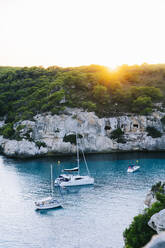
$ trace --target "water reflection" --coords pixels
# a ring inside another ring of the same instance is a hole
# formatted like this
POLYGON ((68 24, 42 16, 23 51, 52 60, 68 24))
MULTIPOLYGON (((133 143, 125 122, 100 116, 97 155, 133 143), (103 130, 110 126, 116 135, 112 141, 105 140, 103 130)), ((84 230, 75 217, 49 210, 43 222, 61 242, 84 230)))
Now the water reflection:
POLYGON ((35 212, 40 215, 47 215, 52 216, 54 213, 55 212, 59 210, 62 210, 64 208, 61 206, 59 207, 54 209, 50 209, 40 210, 36 209, 35 212))

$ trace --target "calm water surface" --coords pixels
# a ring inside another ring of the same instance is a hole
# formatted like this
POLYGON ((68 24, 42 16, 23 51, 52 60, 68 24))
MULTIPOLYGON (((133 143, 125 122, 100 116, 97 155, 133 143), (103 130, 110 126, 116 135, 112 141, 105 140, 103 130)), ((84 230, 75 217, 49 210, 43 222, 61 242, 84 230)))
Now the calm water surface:
MULTIPOLYGON (((62 198, 58 189, 55 192, 56 196, 63 202, 65 208, 58 210, 52 210, 40 212, 35 211, 34 206, 34 201, 43 197, 49 196, 50 190, 50 164, 54 164, 54 179, 60 172, 60 168, 56 163, 59 158, 28 160, 16 160, 0 157, 0 247, 5 248, 54 248, 122 248, 124 243, 122 234, 125 228, 128 227, 135 215, 142 211, 144 204, 143 204, 145 195, 153 183, 161 180, 165 180, 165 155, 157 153, 143 154, 133 154, 104 155, 93 155, 87 157, 89 168, 92 175, 95 179, 95 186, 75 190, 71 192, 62 191, 62 198), (134 162, 138 159, 141 170, 133 174, 127 174, 127 168, 130 162, 134 162)), ((75 159, 69 157, 65 158, 60 158, 62 164, 65 168, 69 168, 71 164, 75 166, 75 159)), ((85 174, 85 167, 82 161, 80 164, 82 174, 85 174)))

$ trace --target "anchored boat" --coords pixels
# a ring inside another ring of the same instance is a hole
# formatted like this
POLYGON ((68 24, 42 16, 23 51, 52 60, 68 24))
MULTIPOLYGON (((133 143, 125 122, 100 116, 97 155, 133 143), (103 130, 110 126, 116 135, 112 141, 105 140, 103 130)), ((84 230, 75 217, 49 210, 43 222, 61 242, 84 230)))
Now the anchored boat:
POLYGON ((140 166, 129 166, 127 170, 128 173, 131 173, 136 171, 140 169, 140 166))
POLYGON ((60 208, 63 206, 55 199, 54 195, 53 186, 53 169, 51 164, 51 195, 49 197, 41 199, 42 200, 36 201, 35 200, 35 204, 36 210, 42 210, 55 209, 60 208))
POLYGON ((77 158, 77 167, 69 169, 64 169, 63 171, 68 173, 72 173, 72 174, 62 174, 55 180, 54 185, 57 186, 65 187, 78 186, 89 185, 93 185, 94 183, 94 179, 95 178, 91 177, 87 163, 84 153, 83 149, 80 147, 79 146, 78 138, 76 132, 76 140, 77 158), (80 171, 79 154, 79 149, 81 149, 83 157, 84 162, 86 166, 87 171, 87 175, 83 176, 84 175, 80 175, 80 171), (73 174, 73 173, 73 172, 77 172, 77 175, 73 174))

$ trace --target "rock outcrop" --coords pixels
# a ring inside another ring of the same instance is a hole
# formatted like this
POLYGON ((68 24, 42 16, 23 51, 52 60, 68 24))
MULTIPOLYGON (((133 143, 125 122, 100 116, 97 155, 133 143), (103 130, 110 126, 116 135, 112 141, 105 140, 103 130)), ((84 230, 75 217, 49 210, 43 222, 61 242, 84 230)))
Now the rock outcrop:
POLYGON ((161 233, 159 232, 165 231, 165 209, 164 209, 159 212, 153 215, 150 219, 148 223, 149 226, 158 233, 161 233))
POLYGON ((157 200, 153 192, 151 191, 147 193, 146 197, 144 202, 147 207, 151 207, 152 204, 157 201, 157 200))
POLYGON ((154 235, 151 240, 144 248, 165 248, 165 232, 162 232, 162 233, 158 235, 154 235))
POLYGON ((96 116, 94 112, 86 112, 80 109, 66 109, 64 114, 58 115, 44 114, 35 116, 33 121, 29 121, 29 120, 16 123, 13 128, 17 129, 21 125, 23 129, 20 129, 19 134, 22 139, 21 141, 11 140, 4 139, 1 135, 0 140, 0 147, 4 154, 8 156, 22 156, 26 157, 30 156, 56 154, 71 154, 76 152, 76 148, 75 145, 68 142, 64 142, 64 137, 70 134, 78 133, 83 135, 83 148, 86 153, 105 153, 123 151, 146 151, 165 150, 165 138, 164 127, 160 119, 165 115, 160 112, 153 113, 151 116, 140 116, 130 115, 108 118, 100 118, 96 116), (154 127, 162 133, 161 138, 153 138, 147 135, 146 128, 148 126, 154 127), (125 142, 121 143, 117 140, 111 138, 111 134, 116 128, 120 128, 124 133, 123 137, 125 142), (45 144, 45 147, 36 145, 36 142, 40 142, 45 144))
POLYGON ((18 141, 14 140, 3 140, 2 144, 3 152, 6 156, 23 157, 30 157, 42 155, 47 153, 48 151, 48 149, 44 147, 38 148, 34 142, 30 142, 27 140, 18 141))

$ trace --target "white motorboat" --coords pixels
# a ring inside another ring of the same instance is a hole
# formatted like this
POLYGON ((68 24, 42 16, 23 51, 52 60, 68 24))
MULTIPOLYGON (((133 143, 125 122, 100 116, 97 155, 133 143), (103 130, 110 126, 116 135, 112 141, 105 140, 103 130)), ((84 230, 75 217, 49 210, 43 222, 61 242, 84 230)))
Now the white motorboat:
POLYGON ((128 173, 131 173, 136 171, 140 169, 140 166, 129 166, 127 170, 128 173))
POLYGON ((78 186, 89 185, 93 185, 94 183, 94 178, 90 176, 90 174, 87 163, 83 150, 80 146, 80 150, 81 149, 84 161, 84 163, 85 163, 88 175, 80 175, 79 155, 79 147, 77 133, 76 134, 76 138, 77 156, 77 167, 69 169, 65 169, 62 171, 69 172, 76 172, 77 170, 77 175, 73 174, 62 174, 55 180, 54 185, 57 186, 65 187, 78 186))
POLYGON ((60 208, 63 206, 55 199, 53 189, 53 169, 51 164, 51 196, 50 196, 46 198, 44 198, 38 201, 35 201, 35 204, 36 210, 42 210, 55 209, 60 208))

